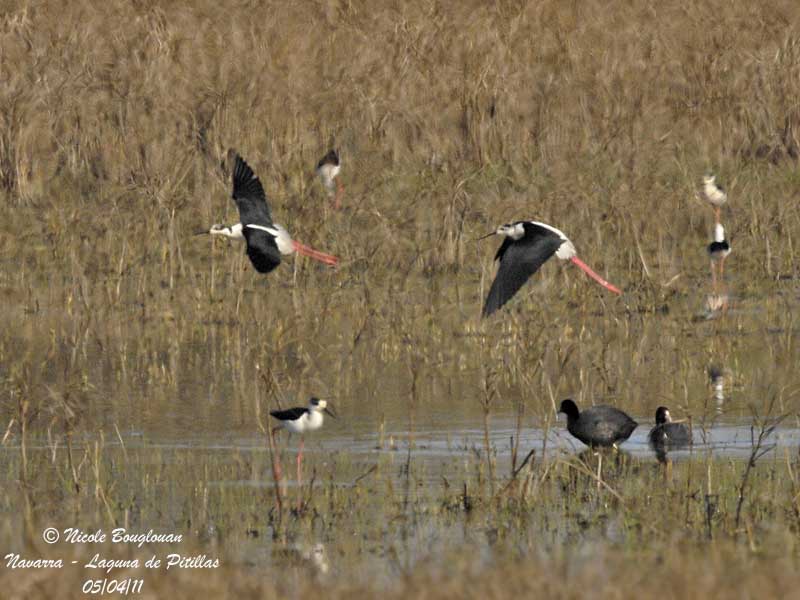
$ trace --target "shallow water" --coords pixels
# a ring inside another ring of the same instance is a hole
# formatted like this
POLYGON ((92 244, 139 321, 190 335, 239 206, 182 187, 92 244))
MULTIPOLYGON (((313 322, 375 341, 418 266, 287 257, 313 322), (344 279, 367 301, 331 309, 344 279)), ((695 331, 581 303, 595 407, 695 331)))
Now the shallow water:
MULTIPOLYGON (((434 427, 422 425, 415 431, 387 426, 382 436, 375 432, 369 420, 348 422, 346 428, 336 421, 328 419, 323 430, 306 436, 305 455, 324 465, 325 458, 345 455, 356 464, 368 466, 387 458, 405 464, 410 448, 412 461, 433 482, 447 475, 453 464, 476 460, 484 454, 484 435, 481 422, 461 418, 434 427)), ((155 442, 143 434, 130 432, 122 435, 122 443, 116 438, 104 439, 104 446, 109 449, 128 449, 154 453, 162 462, 175 452, 194 451, 204 455, 215 455, 218 461, 233 460, 242 455, 258 456, 266 462, 267 447, 263 436, 230 434, 185 436, 173 439, 163 437, 155 442)), ((719 417, 704 428, 694 424, 693 445, 669 449, 669 457, 676 460, 722 458, 745 460, 749 458, 761 425, 752 419, 742 418, 726 420, 719 417)), ((548 430, 535 427, 522 427, 518 455, 520 461, 533 449, 537 461, 555 460, 584 452, 588 448, 569 434, 563 418, 552 423, 548 430)), ((510 467, 516 429, 513 416, 491 418, 489 436, 492 455, 502 473, 510 467)), ((800 428, 784 420, 765 440, 761 447, 769 450, 764 456, 768 458, 797 454, 800 447, 800 428)), ((652 427, 644 418, 633 416, 641 423, 619 448, 625 454, 644 460, 656 460, 658 456, 647 440, 652 427)), ((271 477, 265 471, 263 480, 228 481, 208 482, 212 485, 238 485, 272 487, 271 477)), ((276 438, 290 457, 295 455, 298 438, 279 433, 276 438)), ((20 447, 14 443, 7 443, 0 452, 0 456, 15 461, 20 447)), ((51 447, 42 440, 27 445, 29 452, 48 452, 51 447)), ((78 444, 91 444, 96 438, 89 436, 73 440, 78 444)), ((339 479, 335 483, 346 484, 351 479, 339 479)))

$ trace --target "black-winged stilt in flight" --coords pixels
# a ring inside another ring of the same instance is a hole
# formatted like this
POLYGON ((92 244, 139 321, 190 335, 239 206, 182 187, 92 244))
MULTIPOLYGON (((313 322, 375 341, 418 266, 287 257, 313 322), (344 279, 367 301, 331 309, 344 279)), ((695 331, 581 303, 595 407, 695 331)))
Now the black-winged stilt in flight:
POLYGON ((577 257, 575 247, 563 232, 549 225, 533 221, 518 221, 514 223, 502 225, 495 231, 478 239, 484 239, 493 235, 500 235, 505 237, 494 258, 501 262, 491 287, 483 309, 483 317, 487 316, 503 306, 546 261, 554 255, 563 260, 570 260, 605 288, 617 294, 623 293, 619 289, 602 278, 577 257))
POLYGON ((222 236, 246 242, 248 256, 255 269, 261 273, 269 273, 281 263, 281 255, 289 255, 296 252, 329 265, 335 265, 339 262, 336 257, 313 249, 292 239, 287 230, 279 224, 273 223, 270 211, 262 184, 249 166, 239 155, 235 153, 232 177, 232 196, 238 207, 241 223, 230 225, 215 224, 208 230, 199 233, 222 236))
POLYGON ((283 428, 290 433, 300 434, 300 443, 297 458, 297 475, 299 484, 305 433, 316 430, 322 427, 325 413, 334 418, 335 414, 329 406, 327 400, 311 397, 308 407, 296 407, 283 410, 271 411, 270 415, 280 423, 273 431, 283 428))
POLYGON ((716 223, 720 222, 721 207, 727 202, 727 195, 722 186, 716 183, 716 176, 709 173, 703 177, 703 193, 706 199, 715 209, 716 223))
POLYGON ((341 164, 339 155, 337 149, 332 149, 317 163, 316 172, 319 177, 329 196, 334 198, 333 203, 333 208, 337 210, 341 208, 341 196, 343 192, 343 187, 340 180, 337 179, 341 169, 341 164))
POLYGON ((724 283, 724 261, 731 251, 730 243, 725 239, 725 233, 724 228, 720 223, 716 223, 715 228, 714 241, 709 244, 708 249, 708 253, 711 259, 712 283, 715 295, 717 292, 717 285, 716 264, 719 264, 719 280, 724 283))

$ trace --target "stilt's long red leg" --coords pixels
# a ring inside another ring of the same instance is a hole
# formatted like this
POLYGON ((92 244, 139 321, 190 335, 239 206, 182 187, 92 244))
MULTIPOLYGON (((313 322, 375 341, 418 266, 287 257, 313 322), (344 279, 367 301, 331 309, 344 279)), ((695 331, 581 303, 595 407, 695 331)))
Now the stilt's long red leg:
POLYGON ((608 282, 591 269, 590 267, 576 256, 572 256, 571 261, 580 268, 601 285, 607 289, 617 294, 621 295, 623 291, 608 282))
POLYGON ((300 254, 314 259, 329 265, 333 266, 338 263, 338 258, 332 255, 321 252, 296 241, 292 241, 293 245, 296 252, 300 254))
POLYGON ((337 178, 336 185, 336 191, 333 206, 334 210, 338 210, 341 209, 341 200, 344 190, 344 188, 340 181, 337 178))
POLYGON ((297 456, 297 491, 298 497, 297 502, 297 506, 298 512, 302 507, 302 458, 304 447, 304 439, 302 436, 300 439, 298 455, 297 456))
POLYGON ((712 289, 715 296, 718 294, 717 289, 717 285, 716 270, 715 263, 712 259, 711 263, 712 283, 712 289))

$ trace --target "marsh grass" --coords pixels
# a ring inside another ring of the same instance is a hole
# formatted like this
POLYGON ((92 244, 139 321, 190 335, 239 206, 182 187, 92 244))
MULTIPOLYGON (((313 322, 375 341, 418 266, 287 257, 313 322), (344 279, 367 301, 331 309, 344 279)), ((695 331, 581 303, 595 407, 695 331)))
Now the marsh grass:
MULTIPOLYGON (((657 593, 679 598, 695 574, 693 565, 697 560, 716 570, 705 576, 719 583, 711 597, 724 597, 724 574, 732 564, 749 564, 759 569, 741 583, 749 589, 763 573, 782 581, 796 545, 795 487, 786 472, 797 472, 796 460, 773 453, 763 457, 748 476, 751 491, 739 526, 739 495, 744 465, 737 461, 711 460, 704 466, 691 460, 676 462, 669 471, 656 462, 619 455, 606 455, 601 486, 595 474, 596 456, 590 453, 530 464, 529 473, 536 485, 505 488, 495 493, 477 483, 480 458, 458 476, 457 462, 414 467, 413 495, 405 499, 407 459, 383 453, 372 466, 343 452, 309 454, 308 468, 319 474, 304 515, 279 520, 269 487, 270 458, 262 445, 235 450, 114 445, 102 438, 76 446, 80 487, 73 487, 64 451, 29 450, 30 469, 36 473, 25 488, 5 487, 0 497, 3 512, 15 509, 23 492, 30 499, 36 522, 6 520, 3 537, 22 555, 47 556, 67 552, 71 558, 86 562, 96 551, 108 558, 132 558, 171 551, 222 557, 223 571, 195 571, 191 586, 182 572, 145 572, 148 594, 174 587, 183 591, 202 581, 213 588, 230 576, 253 582, 252 596, 269 592, 281 596, 300 580, 321 577, 333 594, 353 589, 374 590, 377 584, 409 592, 430 578, 449 588, 455 576, 466 577, 477 569, 502 589, 540 589, 546 569, 555 569, 548 583, 556 597, 569 597, 574 585, 589 585, 591 572, 607 571, 609 591, 633 589, 617 570, 632 560, 643 578, 642 564, 665 564, 676 579, 657 593), (185 542, 170 547, 80 546, 47 548, 40 540, 37 524, 79 518, 84 529, 125 527, 131 530, 183 531, 185 542), (280 548, 322 542, 331 563, 331 571, 323 575, 286 559, 280 548), (526 574, 502 584, 504 565, 517 564, 526 574), (706 521, 711 517, 715 543, 705 546, 706 521), (709 493, 716 499, 713 516, 706 511, 709 493), (441 483, 440 470, 452 478, 448 485, 441 483), (698 466, 709 477, 697 477, 698 466), (472 552, 455 550, 466 544, 472 552)), ((83 583, 67 571, 45 574, 34 587, 43 596, 60 584, 65 590, 83 583)), ((133 571, 114 571, 116 577, 143 576, 133 571)), ((3 461, 3 470, 14 468, 16 461, 3 461)), ((432 597, 449 597, 437 587, 432 597)), ((649 598, 647 585, 638 591, 649 598)), ((11 569, 2 575, 11 582, 11 569)))
MULTIPOLYGON (((772 418, 796 413, 798 347, 795 334, 800 66, 800 9, 795 2, 633 2, 611 8, 604 2, 393 3, 230 3, 74 2, 61 6, 24 0, 5 3, 0 22, 0 272, 0 397, 3 485, 3 542, 40 554, 39 529, 52 518, 93 526, 183 527, 200 549, 215 547, 228 559, 223 573, 157 578, 153 590, 212 590, 242 597, 312 594, 312 584, 297 576, 290 590, 271 576, 283 567, 259 556, 269 546, 322 537, 340 566, 328 585, 332 596, 387 588, 396 595, 527 594, 569 598, 590 587, 601 597, 665 595, 645 573, 674 577, 673 596, 728 597, 735 589, 777 596, 796 585, 797 457, 767 454, 752 467, 706 454, 663 467, 648 461, 581 460, 544 447, 541 457, 520 446, 520 430, 534 425, 550 431, 559 399, 616 404, 645 421, 663 403, 704 433, 721 420, 764 415, 773 390, 772 418), (311 462, 302 511, 276 510, 273 464, 266 454, 269 407, 304 402, 310 394, 333 396, 344 419, 329 426, 340 434, 403 430, 407 453, 383 452, 371 463, 343 452, 311 462), (241 152, 263 180, 275 217, 300 240, 342 258, 336 271, 293 258, 267 278, 254 274, 239 246, 190 235, 214 222, 237 220, 223 159, 231 146, 241 152), (497 319, 478 320, 493 271, 494 242, 472 242, 501 222, 532 217, 563 227, 584 259, 627 294, 613 299, 568 266, 547 265, 497 319), (709 168, 719 174, 731 197, 723 215, 734 249, 725 269, 734 305, 721 319, 698 319, 707 287, 711 212, 697 197, 700 177, 709 168), (484 427, 483 449, 463 460, 433 465, 415 458, 418 431, 444 414, 484 427), (343 155, 344 209, 334 212, 311 169, 332 145, 343 155), (496 463, 490 427, 498 414, 516 419, 511 465, 496 463), (705 370, 721 364, 730 381, 723 404, 710 395, 705 370), (209 438, 226 447, 215 452, 199 450, 209 438), (259 450, 241 450, 256 435, 259 450)), ((48 597, 74 572, 27 578, 5 570, 4 589, 48 597)))

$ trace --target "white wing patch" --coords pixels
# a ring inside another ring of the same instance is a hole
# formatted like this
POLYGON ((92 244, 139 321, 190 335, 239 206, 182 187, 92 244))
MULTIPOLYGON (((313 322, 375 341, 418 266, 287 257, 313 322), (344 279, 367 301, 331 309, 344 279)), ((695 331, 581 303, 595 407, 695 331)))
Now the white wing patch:
POLYGON ((277 228, 264 226, 255 224, 249 224, 245 226, 249 229, 254 229, 263 231, 268 233, 274 237, 278 236, 280 232, 277 228))
POLYGON ((276 244, 280 253, 284 255, 289 255, 295 252, 295 248, 291 237, 287 230, 281 225, 274 223, 272 227, 262 226, 264 225, 250 224, 246 225, 247 228, 261 230, 273 236, 276 244))
POLYGON ((568 237, 560 230, 556 228, 541 222, 529 221, 533 224, 551 231, 558 235, 561 238, 568 241, 568 237))
POLYGON ((568 260, 577 255, 575 247, 569 238, 560 230, 547 224, 535 221, 531 221, 531 223, 555 233, 563 242, 556 252, 557 257, 562 260, 568 260))
POLYGON ((566 239, 562 243, 558 250, 556 251, 556 255, 559 259, 563 260, 567 260, 573 258, 577 254, 574 246, 570 240, 566 239))

